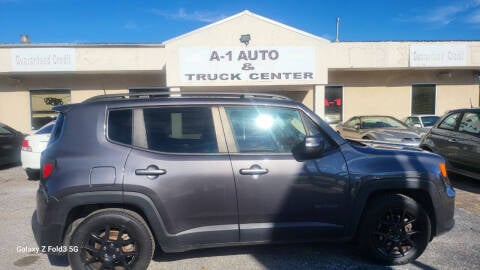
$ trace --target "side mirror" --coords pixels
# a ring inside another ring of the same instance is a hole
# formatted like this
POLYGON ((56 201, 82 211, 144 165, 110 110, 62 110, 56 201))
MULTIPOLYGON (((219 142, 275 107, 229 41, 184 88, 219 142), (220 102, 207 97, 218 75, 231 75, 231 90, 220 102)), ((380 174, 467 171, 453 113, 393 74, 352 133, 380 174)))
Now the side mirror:
POLYGON ((323 153, 325 144, 324 138, 320 136, 308 136, 306 137, 305 137, 304 141, 295 146, 292 151, 294 158, 298 161, 302 161, 312 159, 314 159, 318 157, 323 153))
POLYGON ((361 128, 360 124, 355 124, 354 127, 357 131, 358 130, 361 128))
POLYGON ((419 124, 415 124, 412 126, 419 128, 421 128, 421 125, 419 124))

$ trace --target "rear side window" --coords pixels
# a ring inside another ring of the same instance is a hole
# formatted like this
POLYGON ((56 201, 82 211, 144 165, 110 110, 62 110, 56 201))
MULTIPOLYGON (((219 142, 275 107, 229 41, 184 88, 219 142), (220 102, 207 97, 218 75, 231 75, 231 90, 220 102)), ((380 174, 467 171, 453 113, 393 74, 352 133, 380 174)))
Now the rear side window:
POLYGON ((113 110, 109 112, 108 121, 108 138, 113 141, 125 144, 132 145, 132 124, 133 126, 132 117, 132 109, 124 109, 122 110, 113 110))
POLYGON ((143 115, 145 126, 148 149, 156 151, 174 153, 218 153, 218 146, 215 131, 211 108, 209 107, 164 107, 162 108, 147 108, 143 109, 143 115))
POLYGON ((426 127, 431 127, 438 121, 439 117, 437 116, 424 116, 426 117, 422 117, 423 126, 426 127))
POLYGON ((351 128, 355 128, 356 125, 360 125, 360 120, 359 118, 355 118, 353 119, 352 119, 349 121, 345 123, 345 127, 351 128))
POLYGON ((459 127, 459 131, 462 132, 470 133, 475 134, 480 134, 480 113, 474 113, 466 112, 463 117, 459 127))
POLYGON ((12 134, 7 128, 0 126, 0 135, 10 135, 12 134))
POLYGON ((442 129, 450 130, 454 130, 456 126, 460 113, 455 113, 451 115, 450 115, 443 120, 438 127, 442 129))
POLYGON ((42 128, 35 132, 35 134, 39 135, 44 134, 50 134, 52 131, 54 127, 54 124, 48 124, 42 127, 42 128))
POLYGON ((416 117, 409 117, 406 122, 407 125, 410 125, 421 124, 419 119, 416 117))

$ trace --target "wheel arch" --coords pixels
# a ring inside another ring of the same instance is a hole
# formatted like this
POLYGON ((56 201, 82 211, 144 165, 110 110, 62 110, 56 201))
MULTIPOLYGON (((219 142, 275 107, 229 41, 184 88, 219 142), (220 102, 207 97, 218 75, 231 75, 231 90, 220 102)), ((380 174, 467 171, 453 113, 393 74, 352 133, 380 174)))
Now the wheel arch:
MULTIPOLYGON (((372 193, 368 198, 364 208, 361 215, 360 220, 361 221, 365 213, 365 212, 373 201, 380 197, 394 194, 398 194, 406 196, 414 200, 422 206, 425 210, 429 216, 430 220, 431 228, 431 232, 432 232, 430 241, 435 235, 436 229, 436 220, 435 211, 432 200, 431 200, 428 192, 424 190, 420 189, 388 189, 386 190, 377 190, 372 193)), ((358 232, 358 225, 357 227, 357 234, 358 232)))
POLYGON ((429 190, 431 187, 429 182, 418 179, 414 180, 418 183, 418 188, 409 188, 401 185, 402 181, 379 181, 378 185, 368 185, 371 187, 366 187, 361 190, 353 202, 353 214, 354 218, 350 232, 351 238, 356 239, 358 234, 359 226, 370 204, 376 199, 382 196, 386 196, 392 194, 400 194, 408 197, 414 200, 421 205, 428 214, 430 219, 431 229, 431 239, 437 234, 437 226, 436 211, 429 190))
POLYGON ((90 192, 87 194, 83 194, 79 193, 74 196, 68 196, 62 200, 64 207, 64 222, 63 220, 64 227, 61 233, 61 238, 64 243, 68 241, 68 236, 72 229, 72 225, 76 220, 80 220, 86 217, 96 211, 104 209, 116 209, 133 211, 142 217, 148 226, 154 238, 156 248, 159 247, 163 249, 167 248, 170 242, 169 235, 166 230, 162 219, 151 200, 146 195, 139 193, 129 193, 122 196, 122 200, 118 200, 118 195, 112 196, 117 198, 108 200, 103 192, 100 194, 91 194, 96 192, 94 192, 90 192))

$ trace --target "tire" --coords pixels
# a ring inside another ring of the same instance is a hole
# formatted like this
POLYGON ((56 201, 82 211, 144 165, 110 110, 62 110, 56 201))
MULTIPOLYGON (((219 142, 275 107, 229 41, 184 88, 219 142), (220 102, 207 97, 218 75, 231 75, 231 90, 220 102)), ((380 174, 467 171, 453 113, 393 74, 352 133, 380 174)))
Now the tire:
POLYGON ((361 223, 359 233, 359 238, 362 251, 363 250, 374 259, 383 264, 390 265, 396 265, 409 263, 413 261, 423 253, 429 242, 431 235, 431 225, 429 217, 425 210, 414 200, 409 197, 399 194, 392 194, 379 197, 370 202, 365 211, 361 223))
POLYGON ((73 270, 88 269, 130 269, 134 270, 139 269, 147 269, 153 255, 154 249, 154 240, 148 226, 141 216, 132 211, 120 209, 105 209, 94 212, 81 221, 72 231, 70 239, 67 239, 69 251, 68 259, 73 270))

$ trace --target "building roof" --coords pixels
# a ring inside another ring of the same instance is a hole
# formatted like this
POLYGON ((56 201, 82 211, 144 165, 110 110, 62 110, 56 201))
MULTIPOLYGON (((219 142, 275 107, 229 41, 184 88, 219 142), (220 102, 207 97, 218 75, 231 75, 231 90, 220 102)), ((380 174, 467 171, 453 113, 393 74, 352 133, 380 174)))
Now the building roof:
POLYGON ((210 28, 212 28, 243 16, 248 16, 280 27, 297 33, 323 42, 330 42, 329 40, 322 38, 306 32, 290 26, 286 25, 270 19, 251 12, 249 10, 245 10, 241 12, 221 20, 205 26, 184 34, 171 39, 164 42, 164 44, 172 42, 183 38, 210 28))

